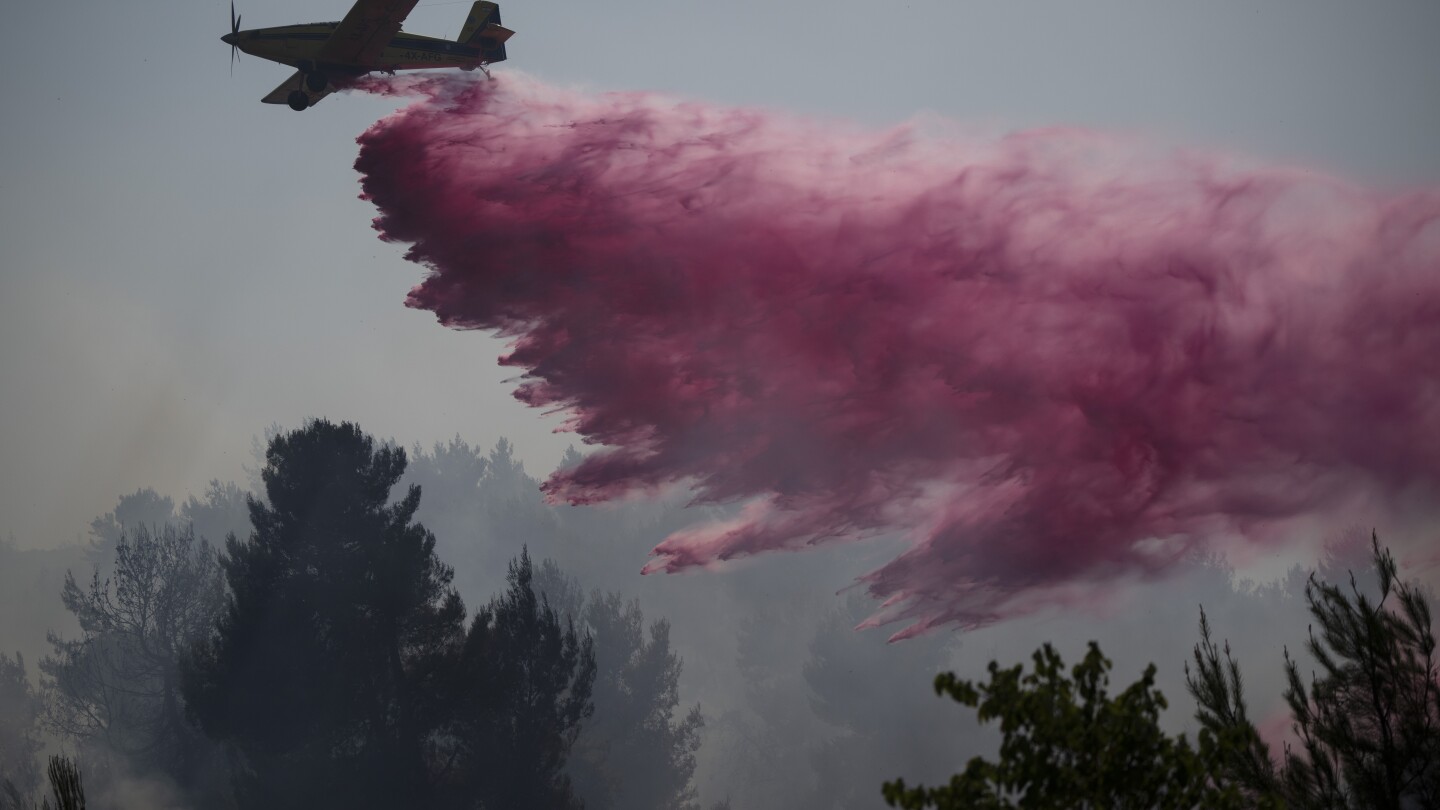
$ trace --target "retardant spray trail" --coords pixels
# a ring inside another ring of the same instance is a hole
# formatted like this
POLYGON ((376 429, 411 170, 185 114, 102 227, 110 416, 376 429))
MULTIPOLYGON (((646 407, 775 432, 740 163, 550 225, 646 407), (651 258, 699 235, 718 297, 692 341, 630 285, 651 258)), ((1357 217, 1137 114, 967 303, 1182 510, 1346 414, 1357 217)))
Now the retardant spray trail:
POLYGON ((977 624, 1025 610, 1073 585, 1157 572, 1219 534, 1275 543, 1290 520, 1317 515, 1364 523, 1354 504, 1436 503, 1440 488, 1440 193, 1381 196, 1307 173, 1230 169, 1207 157, 1134 157, 1135 145, 1076 131, 1033 131, 980 144, 925 137, 912 131, 840 132, 766 112, 679 103, 638 94, 585 96, 511 75, 488 81, 427 80, 370 84, 371 91, 421 93, 423 100, 378 123, 360 139, 364 195, 380 209, 376 227, 432 272, 408 299, 452 327, 495 330, 515 341, 504 362, 525 370, 520 400, 573 413, 571 428, 606 448, 543 485, 550 498, 582 504, 685 481, 705 500, 749 502, 737 520, 678 533, 657 546, 647 570, 672 571, 744 555, 897 531, 911 537, 909 550, 866 578, 872 593, 888 601, 880 619, 910 621, 902 636, 938 623, 977 624))

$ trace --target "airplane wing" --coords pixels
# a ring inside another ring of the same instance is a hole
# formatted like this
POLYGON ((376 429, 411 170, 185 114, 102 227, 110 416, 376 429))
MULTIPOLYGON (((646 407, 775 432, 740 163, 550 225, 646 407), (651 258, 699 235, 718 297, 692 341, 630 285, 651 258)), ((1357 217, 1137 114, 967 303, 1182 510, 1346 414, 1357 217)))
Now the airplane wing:
POLYGON ((358 0, 321 48, 318 62, 360 66, 377 66, 377 60, 394 35, 399 31, 404 20, 419 0, 358 0))
POLYGON ((335 90, 334 83, 327 83, 324 89, 318 92, 308 89, 304 82, 304 74, 297 71, 263 98, 261 102, 269 104, 288 104, 290 93, 298 89, 306 93, 309 100, 309 106, 313 106, 326 96, 335 90))

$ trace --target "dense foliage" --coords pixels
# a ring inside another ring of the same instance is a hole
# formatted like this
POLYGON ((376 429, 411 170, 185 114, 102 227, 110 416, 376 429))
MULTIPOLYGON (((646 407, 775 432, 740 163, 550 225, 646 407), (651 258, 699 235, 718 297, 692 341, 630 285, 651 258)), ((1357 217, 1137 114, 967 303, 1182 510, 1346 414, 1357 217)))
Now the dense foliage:
POLYGON ((196 649, 185 676, 185 695, 192 716, 209 736, 230 744, 244 757, 238 796, 243 807, 394 807, 424 795, 428 735, 441 721, 438 692, 445 662, 464 639, 464 607, 449 586, 450 572, 433 554, 434 537, 411 519, 421 496, 416 487, 392 505, 391 490, 405 468, 404 451, 377 444, 353 425, 319 421, 271 441, 263 474, 267 499, 249 501, 253 531, 248 539, 230 538, 223 563, 230 596, 214 637, 196 649))
POLYGON ((997 761, 976 757, 945 786, 909 788, 901 779, 885 784, 882 792, 890 805, 915 810, 928 807, 950 810, 965 808, 1202 808, 1247 807, 1237 790, 1210 779, 1220 744, 1208 731, 1203 731, 1198 751, 1183 736, 1172 737, 1159 728, 1159 715, 1168 703, 1154 687, 1155 667, 1148 666, 1141 679, 1113 698, 1108 694, 1110 663, 1092 641, 1085 658, 1066 675, 1060 655, 1048 643, 1033 654, 1033 671, 1025 674, 1021 665, 1003 669, 991 662, 989 683, 977 684, 944 672, 935 679, 935 691, 977 710, 980 722, 999 721, 1003 739, 997 761))
POLYGON ((1371 535, 1372 567, 1378 581, 1373 592, 1361 587, 1351 572, 1347 588, 1311 574, 1303 592, 1313 622, 1305 648, 1318 668, 1306 682, 1295 659, 1285 650, 1286 693, 1295 744, 1286 743, 1277 762, 1249 715, 1240 668, 1228 645, 1217 645, 1203 609, 1193 669, 1186 668, 1187 687, 1198 703, 1199 748, 1164 733, 1157 723, 1166 700, 1153 688, 1155 667, 1114 699, 1107 694, 1109 664, 1095 643, 1067 679, 1059 655, 1048 644, 1034 654, 1034 672, 991 664, 989 684, 977 684, 946 673, 936 677, 935 690, 977 710, 981 723, 999 719, 1003 739, 997 761, 976 757, 944 787, 908 787, 901 779, 884 785, 883 794, 890 805, 905 808, 1107 807, 1111 808, 1280 807, 1313 810, 1440 808, 1440 672, 1428 601, 1418 585, 1399 581, 1394 557, 1371 535))
POLYGON ((579 636, 533 593, 528 554, 511 565, 508 591, 477 613, 467 630, 465 606, 451 585, 452 570, 435 556, 435 537, 414 519, 422 492, 414 485, 396 500, 392 492, 407 467, 403 449, 378 444, 353 425, 317 421, 271 440, 263 473, 266 500, 250 499, 252 532, 247 539, 230 538, 222 564, 230 597, 213 637, 195 649, 184 678, 189 712, 206 733, 239 753, 238 798, 241 807, 574 807, 562 768, 579 723, 588 715, 594 667, 590 641, 579 636))
POLYGON ((460 808, 479 807, 531 807, 558 810, 579 809, 583 804, 575 797, 564 765, 582 723, 594 711, 590 696, 596 672, 592 639, 579 637, 571 621, 562 618, 532 586, 533 568, 527 551, 509 566, 508 590, 476 614, 451 677, 454 681, 437 758, 444 761, 442 806, 460 808))
MULTIPOLYGON (((340 802, 364 807, 423 801, 434 807, 697 807, 694 774, 702 722, 698 709, 678 711, 680 661, 670 648, 667 621, 645 625, 637 603, 613 593, 585 602, 578 581, 564 580, 577 599, 554 606, 538 586, 528 552, 507 562, 498 552, 538 537, 553 544, 560 525, 503 439, 487 457, 459 440, 424 454, 412 473, 405 452, 367 437, 357 427, 318 421, 292 432, 274 431, 266 445, 260 498, 219 482, 180 503, 146 488, 121 497, 113 510, 93 521, 86 556, 96 569, 88 581, 34 579, 76 623, 79 633, 51 633, 42 689, 30 688, 19 656, 0 661, 0 779, 19 808, 39 806, 38 722, 43 718, 60 742, 80 754, 90 783, 106 806, 294 806, 340 802), (504 588, 468 621, 434 537, 418 520, 420 488, 440 494, 431 510, 452 536, 450 550, 465 555, 476 584, 500 581, 504 588), (228 537, 223 554, 213 552, 206 537, 228 537), (605 644, 603 669, 595 644, 605 644)), ((8 541, 0 546, 6 562, 72 560, 46 552, 16 551, 8 541)))

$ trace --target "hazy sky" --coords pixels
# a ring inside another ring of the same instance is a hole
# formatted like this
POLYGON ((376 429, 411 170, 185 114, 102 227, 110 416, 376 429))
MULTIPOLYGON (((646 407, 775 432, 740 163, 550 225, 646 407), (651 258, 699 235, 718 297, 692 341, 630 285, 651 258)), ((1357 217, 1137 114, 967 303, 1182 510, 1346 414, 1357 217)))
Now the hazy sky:
MULTIPOLYGON (((557 422, 513 403, 495 358, 504 347, 488 336, 450 332, 401 302, 423 273, 370 231, 373 208, 357 199, 354 138, 396 102, 341 94, 302 114, 258 100, 290 73, 281 66, 246 56, 229 76, 228 2, 48 0, 11 5, 0 39, 0 513, 21 546, 69 542, 124 492, 149 485, 180 498, 213 477, 240 479, 254 437, 272 423, 296 427, 307 415, 356 420, 377 435, 427 443, 459 433, 482 444, 508 434, 536 473, 550 469, 573 437, 550 434, 557 422)), ((1062 124, 1146 133, 1160 140, 1315 168, 1378 186, 1440 183, 1440 5, 1433 1, 1045 2, 926 0, 899 3, 514 0, 503 4, 511 61, 500 67, 598 91, 648 89, 728 104, 758 105, 884 127, 928 112, 991 131, 1062 124)), ((343 0, 240 0, 244 28, 339 19, 349 7, 343 0)), ((405 25, 410 32, 455 37, 470 3, 421 4, 405 25)))

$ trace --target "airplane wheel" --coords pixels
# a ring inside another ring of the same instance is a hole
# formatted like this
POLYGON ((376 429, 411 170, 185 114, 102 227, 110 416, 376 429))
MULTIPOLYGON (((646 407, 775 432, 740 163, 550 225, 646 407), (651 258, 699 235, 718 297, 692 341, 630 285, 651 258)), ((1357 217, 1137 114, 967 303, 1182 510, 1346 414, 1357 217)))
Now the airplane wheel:
POLYGON ((317 93, 322 92, 328 84, 328 79, 324 74, 317 72, 311 72, 306 75, 305 82, 308 89, 317 93))
POLYGON ((308 108, 309 104, 309 97, 302 91, 298 90, 294 90, 287 96, 287 102, 291 109, 297 111, 302 111, 308 108))

